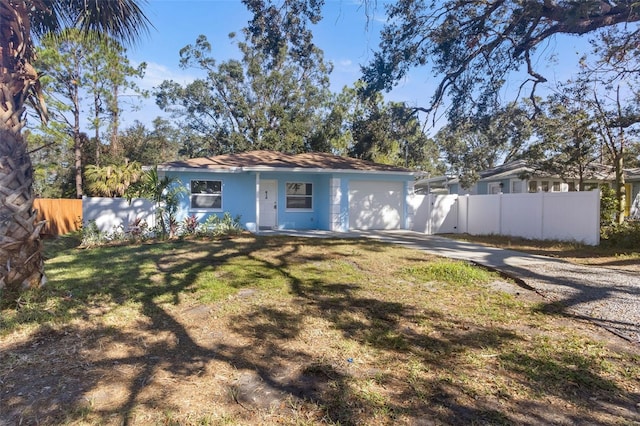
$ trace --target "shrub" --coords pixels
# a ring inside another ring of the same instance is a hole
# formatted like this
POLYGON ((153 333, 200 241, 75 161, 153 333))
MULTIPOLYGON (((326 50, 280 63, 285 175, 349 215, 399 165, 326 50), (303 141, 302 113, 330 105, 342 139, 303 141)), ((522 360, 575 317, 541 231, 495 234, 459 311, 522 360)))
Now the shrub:
POLYGON ((84 246, 92 246, 99 245, 103 243, 105 238, 105 234, 99 230, 99 229, 94 219, 85 226, 82 226, 81 229, 82 240, 81 244, 84 246))
POLYGON ((196 216, 192 214, 192 215, 187 217, 183 220, 182 225, 181 232, 182 230, 182 235, 191 235, 195 234, 199 226, 199 222, 196 216))
POLYGON ((225 212, 222 218, 216 215, 209 216, 203 224, 201 228, 201 234, 205 236, 210 236, 217 237, 225 235, 236 235, 242 231, 242 227, 240 221, 241 216, 239 215, 234 218, 231 216, 229 212, 225 212))
POLYGON ((616 219, 618 214, 617 206, 617 202, 615 190, 603 184, 600 188, 601 193, 600 202, 600 222, 602 226, 608 226, 612 224, 616 223, 616 219))
POLYGON ((623 249, 638 249, 640 246, 640 221, 626 221, 621 224, 610 224, 601 227, 601 246, 612 247, 623 249))

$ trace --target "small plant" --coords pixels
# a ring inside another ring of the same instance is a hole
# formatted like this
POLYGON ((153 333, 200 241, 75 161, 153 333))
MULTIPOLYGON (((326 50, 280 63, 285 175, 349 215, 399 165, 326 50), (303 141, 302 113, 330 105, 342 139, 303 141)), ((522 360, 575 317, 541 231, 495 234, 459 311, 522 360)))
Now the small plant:
POLYGON ((88 222, 87 226, 81 226, 82 242, 82 246, 95 246, 101 244, 105 238, 105 234, 99 230, 99 229, 94 219, 88 222))
POLYGON ((129 239, 133 241, 138 241, 143 240, 150 237, 150 232, 148 223, 139 216, 129 223, 125 232, 129 239))
POLYGON ((241 216, 232 217, 229 212, 225 212, 222 218, 216 215, 209 216, 202 225, 201 230, 201 234, 205 236, 218 237, 225 235, 236 235, 242 231, 242 227, 240 221, 241 216))
POLYGON ((194 215, 192 213, 192 215, 185 218, 182 223, 182 235, 192 235, 196 234, 199 224, 198 218, 194 215))

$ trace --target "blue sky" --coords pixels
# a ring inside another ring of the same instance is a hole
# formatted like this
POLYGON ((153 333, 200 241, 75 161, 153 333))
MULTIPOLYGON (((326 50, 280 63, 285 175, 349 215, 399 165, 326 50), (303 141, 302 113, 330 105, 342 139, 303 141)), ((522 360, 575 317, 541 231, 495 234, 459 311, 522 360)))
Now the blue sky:
MULTIPOLYGON (((140 85, 149 90, 166 79, 172 79, 180 83, 187 83, 198 76, 197 70, 183 70, 178 67, 180 49, 188 44, 192 44, 200 34, 206 35, 212 46, 212 55, 219 61, 240 57, 238 49, 228 38, 230 32, 239 33, 251 17, 242 3, 238 0, 151 0, 144 10, 155 28, 135 46, 128 48, 128 56, 134 64, 147 62, 146 80, 140 85)), ((373 56, 373 52, 377 47, 382 23, 375 19, 368 21, 365 11, 359 3, 346 0, 327 0, 323 12, 323 21, 313 28, 315 44, 325 52, 325 59, 333 64, 334 69, 331 75, 332 89, 337 92, 345 85, 351 85, 360 77, 360 64, 366 64, 373 56)), ((416 103, 428 95, 416 91, 405 82, 386 99, 401 100, 416 103)), ((161 112, 150 99, 144 102, 144 109, 130 114, 130 118, 148 122, 161 112)), ((427 75, 423 75, 421 84, 426 86, 427 75)), ((377 14, 383 17, 381 5, 377 14)))
MULTIPOLYGON (((150 0, 144 10, 155 28, 135 46, 128 48, 128 55, 133 64, 144 62, 148 64, 145 80, 139 85, 146 89, 151 89, 167 78, 183 84, 199 76, 195 70, 183 70, 178 67, 180 49, 186 45, 195 42, 197 36, 204 33, 212 45, 212 54, 219 62, 239 56, 238 48, 228 39, 229 32, 239 32, 251 17, 240 0, 150 0)), ((325 0, 322 22, 313 27, 315 44, 324 51, 326 60, 334 64, 334 70, 331 76, 332 88, 336 93, 345 85, 350 85, 360 77, 360 66, 369 62, 378 48, 379 34, 384 22, 383 1, 378 1, 374 16, 369 21, 361 1, 343 0, 325 0)), ((541 47, 542 54, 539 59, 542 69, 549 80, 563 80, 575 69, 579 57, 586 46, 585 40, 573 36, 556 39, 541 47), (550 54, 556 54, 556 62, 549 62, 550 54)), ((384 95, 387 100, 402 101, 413 106, 427 103, 438 80, 426 69, 412 71, 392 92, 384 95)), ((142 109, 125 114, 125 125, 131 124, 136 119, 146 124, 162 113, 151 98, 143 101, 142 109)), ((508 86, 514 89, 518 86, 520 77, 514 75, 508 86)))

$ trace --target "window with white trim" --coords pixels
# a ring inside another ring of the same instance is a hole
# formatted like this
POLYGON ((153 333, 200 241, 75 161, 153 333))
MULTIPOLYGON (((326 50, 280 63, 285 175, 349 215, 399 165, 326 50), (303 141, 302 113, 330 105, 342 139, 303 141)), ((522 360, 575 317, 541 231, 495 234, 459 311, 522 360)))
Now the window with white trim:
POLYGON ((313 189, 311 183, 295 182, 286 182, 286 208, 296 210, 308 210, 312 209, 312 201, 313 189))
POLYGON ((192 180, 190 186, 190 206, 194 209, 203 209, 222 210, 222 181, 218 180, 192 180))

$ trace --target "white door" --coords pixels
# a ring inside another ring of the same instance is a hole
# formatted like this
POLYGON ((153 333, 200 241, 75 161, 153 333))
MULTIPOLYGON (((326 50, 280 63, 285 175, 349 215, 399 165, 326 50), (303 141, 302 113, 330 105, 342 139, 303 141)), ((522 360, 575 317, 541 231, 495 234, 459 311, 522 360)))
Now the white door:
POLYGON ((357 230, 396 229, 401 229, 403 213, 403 182, 359 181, 351 181, 349 184, 349 228, 357 230))
POLYGON ((260 180, 259 187, 259 224, 260 228, 275 228, 277 225, 277 211, 278 189, 277 180, 260 180))

